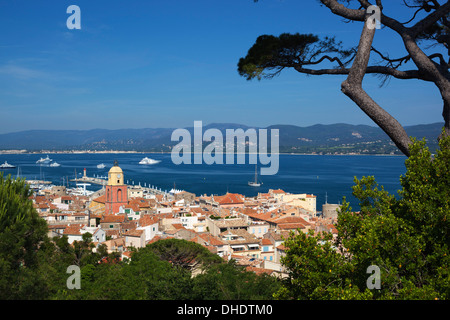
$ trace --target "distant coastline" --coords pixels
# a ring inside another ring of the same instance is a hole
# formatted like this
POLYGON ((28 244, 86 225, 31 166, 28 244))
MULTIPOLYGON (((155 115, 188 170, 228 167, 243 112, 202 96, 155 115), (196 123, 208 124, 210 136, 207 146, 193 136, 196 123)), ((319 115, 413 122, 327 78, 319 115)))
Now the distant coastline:
MULTIPOLYGON (((48 150, 34 151, 22 150, 0 150, 0 155, 5 155, 12 154, 10 155, 29 154, 169 154, 172 152, 163 151, 159 152, 153 151, 134 151, 112 150, 60 150, 56 151, 54 150, 50 151, 48 150)), ((297 155, 320 156, 324 155, 343 156, 397 156, 404 157, 404 154, 395 154, 375 153, 371 154, 365 153, 326 153, 322 154, 316 153, 302 153, 284 152, 280 152, 276 154, 283 155, 297 155)), ((192 154, 196 154, 193 151, 192 154)), ((245 153, 248 154, 253 154, 251 153, 245 153)))
MULTIPOLYGON (((93 154, 170 153, 180 140, 172 141, 172 135, 175 129, 165 128, 144 128, 142 129, 121 129, 111 130, 103 129, 81 130, 31 130, 0 134, 0 154, 23 154, 27 153, 40 154, 93 154)), ((253 129, 279 130, 278 143, 278 149, 269 148, 268 152, 272 149, 281 154, 308 155, 402 155, 400 151, 383 130, 378 127, 363 125, 338 124, 324 125, 319 124, 306 127, 291 125, 274 125, 263 128, 252 128, 246 125, 225 123, 215 123, 204 126, 203 130, 215 129, 221 132, 222 136, 226 136, 227 130, 244 132, 244 139, 250 143, 250 137, 246 130, 253 129)), ((442 130, 443 123, 434 123, 421 125, 404 126, 408 135, 420 139, 425 138, 430 151, 434 152, 438 147, 437 138, 442 130)), ((250 145, 238 138, 234 138, 235 148, 245 147, 247 152, 257 149, 249 149, 250 145)), ((187 127, 186 130, 192 135, 194 127, 187 127)))

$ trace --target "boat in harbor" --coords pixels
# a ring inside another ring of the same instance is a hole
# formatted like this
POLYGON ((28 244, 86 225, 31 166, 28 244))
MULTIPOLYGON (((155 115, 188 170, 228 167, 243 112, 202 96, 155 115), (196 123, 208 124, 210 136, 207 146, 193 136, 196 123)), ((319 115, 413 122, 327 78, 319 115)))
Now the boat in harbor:
POLYGON ((47 157, 46 158, 42 158, 42 157, 38 160, 35 162, 38 164, 50 164, 52 162, 52 158, 51 160, 47 154, 47 157))
POLYGON ((98 169, 103 169, 107 166, 103 163, 99 164, 97 166, 98 169))
POLYGON ((6 160, 4 163, 0 165, 0 169, 12 169, 16 168, 16 166, 9 164, 6 160))
POLYGON ((48 166, 53 167, 58 167, 61 165, 59 163, 55 162, 52 163, 48 166))
POLYGON ((257 168, 257 164, 255 167, 255 176, 254 181, 250 181, 249 180, 248 185, 253 187, 257 187, 261 186, 262 183, 258 182, 257 168))
POLYGON ((162 161, 153 159, 150 158, 146 157, 142 159, 139 163, 139 164, 144 165, 151 165, 156 164, 162 161))

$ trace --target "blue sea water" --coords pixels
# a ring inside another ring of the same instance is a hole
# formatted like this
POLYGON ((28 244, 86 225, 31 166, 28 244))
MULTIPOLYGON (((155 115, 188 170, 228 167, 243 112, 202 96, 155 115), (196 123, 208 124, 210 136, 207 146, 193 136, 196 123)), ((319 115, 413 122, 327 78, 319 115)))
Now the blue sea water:
MULTIPOLYGON (((258 177, 264 183, 259 187, 250 187, 247 182, 254 179, 255 165, 246 160, 246 164, 190 164, 174 165, 170 154, 152 153, 137 153, 94 154, 82 153, 79 154, 49 154, 50 158, 62 165, 58 167, 41 166, 35 162, 47 154, 0 154, 0 164, 6 161, 20 168, 20 176, 30 179, 44 179, 58 185, 67 184, 67 180, 73 179, 76 175, 80 177, 85 167, 88 176, 107 176, 108 171, 116 159, 124 172, 125 180, 130 184, 152 185, 168 191, 174 187, 200 195, 223 194, 227 192, 238 193, 254 197, 259 192, 266 192, 270 189, 282 189, 287 192, 313 194, 317 196, 317 210, 321 211, 323 203, 341 203, 344 195, 354 210, 358 210, 358 204, 352 194, 353 177, 374 176, 379 184, 395 196, 400 188, 399 177, 405 173, 404 162, 407 158, 402 156, 316 155, 297 155, 283 154, 279 155, 279 169, 277 174, 258 177), (162 161, 154 165, 144 166, 137 163, 145 156, 162 161), (103 169, 96 168, 101 162, 107 166, 103 169)), ((3 171, 14 176, 19 172, 17 168, 3 171)), ((86 189, 98 190, 100 186, 92 185, 86 189)), ((258 164, 258 175, 261 168, 258 164)), ((73 182, 68 186, 74 186, 73 182)))

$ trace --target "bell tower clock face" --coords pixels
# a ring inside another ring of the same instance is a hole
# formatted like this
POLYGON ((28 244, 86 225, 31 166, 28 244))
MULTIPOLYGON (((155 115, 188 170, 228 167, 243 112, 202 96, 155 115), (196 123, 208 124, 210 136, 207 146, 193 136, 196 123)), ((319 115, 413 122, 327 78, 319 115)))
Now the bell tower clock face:
POLYGON ((119 180, 121 178, 121 174, 118 174, 117 177, 119 180))

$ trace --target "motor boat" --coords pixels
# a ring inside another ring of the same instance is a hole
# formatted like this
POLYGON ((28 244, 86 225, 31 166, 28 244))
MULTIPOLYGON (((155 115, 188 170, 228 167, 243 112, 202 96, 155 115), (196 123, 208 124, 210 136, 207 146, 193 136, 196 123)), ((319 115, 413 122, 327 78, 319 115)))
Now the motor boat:
POLYGON ((98 169, 103 169, 107 166, 103 163, 99 164, 97 166, 98 169))
POLYGON ((146 157, 142 159, 139 163, 139 164, 144 165, 151 165, 156 164, 162 161, 153 159, 150 158, 146 157))
POLYGON ((17 167, 15 166, 10 164, 5 161, 4 163, 0 165, 0 169, 12 169, 17 167))
POLYGON ((58 167, 61 165, 59 163, 55 162, 52 163, 48 166, 53 167, 58 167))
POLYGON ((38 160, 35 162, 38 164, 50 164, 48 163, 52 162, 52 158, 51 160, 47 154, 47 157, 46 158, 42 158, 42 157, 38 160))

